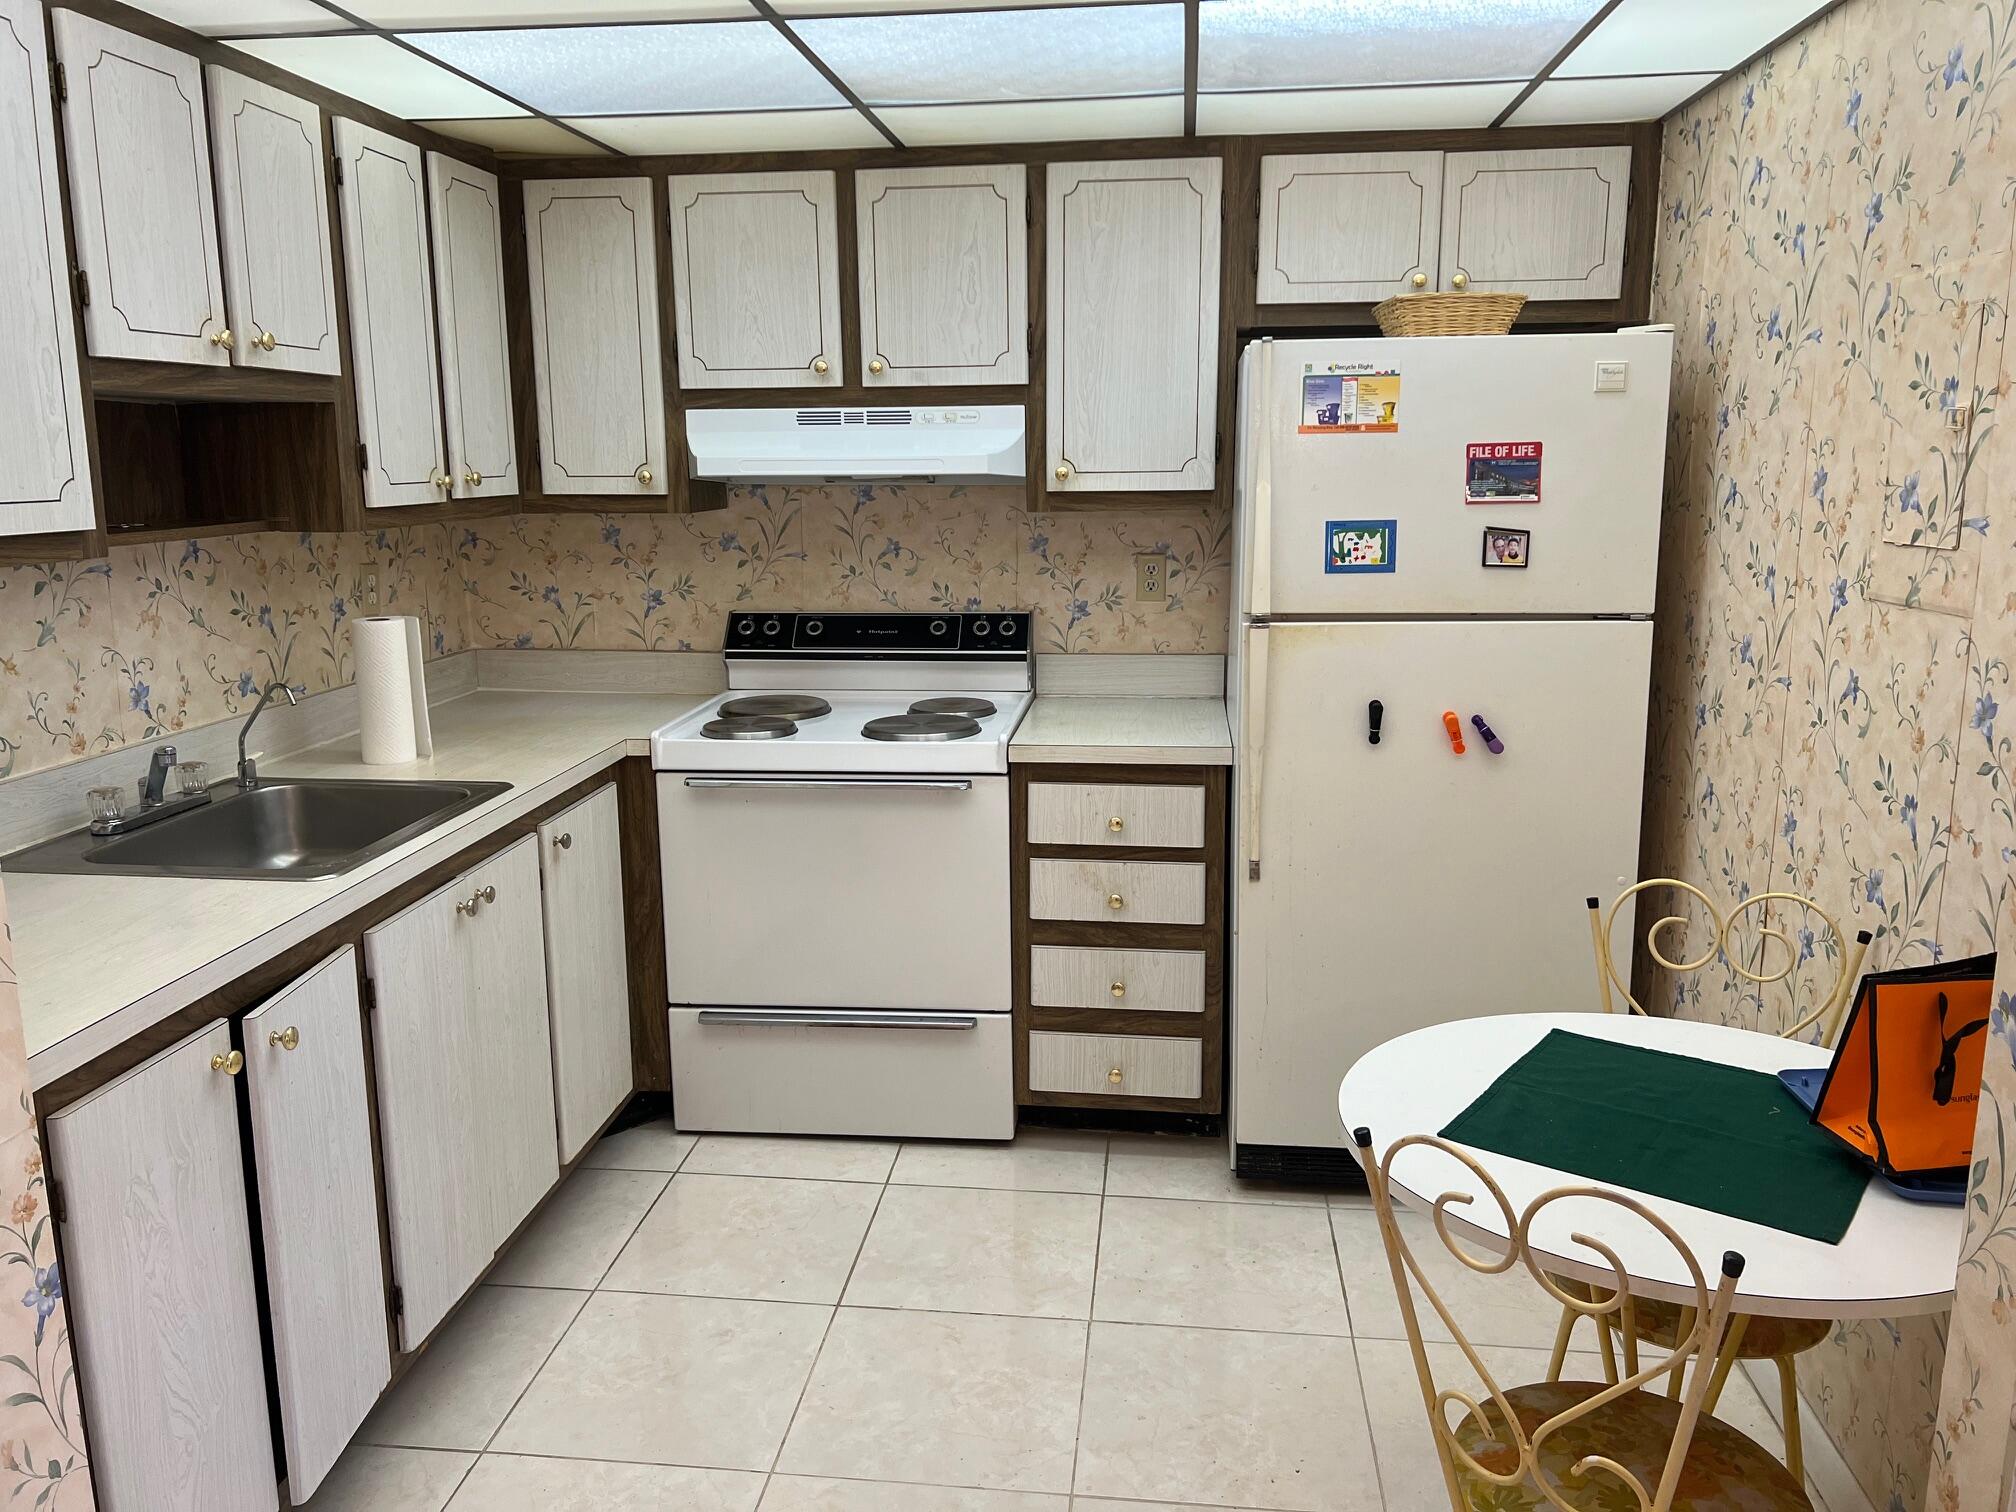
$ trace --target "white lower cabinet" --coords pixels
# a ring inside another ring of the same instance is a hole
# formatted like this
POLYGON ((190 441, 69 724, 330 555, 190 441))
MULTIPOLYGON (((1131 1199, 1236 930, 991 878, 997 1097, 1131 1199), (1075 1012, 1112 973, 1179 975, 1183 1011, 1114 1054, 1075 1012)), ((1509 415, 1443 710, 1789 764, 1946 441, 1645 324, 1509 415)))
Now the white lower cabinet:
POLYGON ((245 1188, 229 1024, 220 1020, 48 1118, 51 1159, 67 1210, 63 1231, 80 1394, 90 1434, 91 1477, 102 1512, 274 1512, 278 1502, 245 1188))
POLYGON ((402 1349, 416 1348, 461 1298, 531 1208, 552 1188, 558 1173, 537 838, 529 835, 365 934, 366 959, 374 990, 373 1040, 381 1148, 402 1349))
POLYGON ((538 838, 544 893, 545 945, 559 1161, 570 1162, 602 1124, 627 1098, 633 1086, 620 830, 616 786, 612 783, 538 827, 538 838))
POLYGON ((390 1354, 356 950, 347 946, 244 1017, 243 1039, 280 1412, 290 1499, 298 1504, 312 1496, 390 1379, 390 1354))

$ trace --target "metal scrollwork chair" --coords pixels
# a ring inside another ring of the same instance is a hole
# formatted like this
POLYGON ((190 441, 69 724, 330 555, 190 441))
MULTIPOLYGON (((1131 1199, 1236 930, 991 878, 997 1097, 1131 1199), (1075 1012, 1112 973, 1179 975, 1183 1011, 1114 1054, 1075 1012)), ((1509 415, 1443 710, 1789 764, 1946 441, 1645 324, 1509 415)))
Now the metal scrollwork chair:
POLYGON ((1761 1446, 1706 1412, 1707 1374, 1698 1370, 1680 1398, 1646 1388, 1681 1375, 1689 1361, 1713 1359, 1727 1327, 1742 1257, 1725 1253, 1718 1282, 1712 1288, 1683 1239, 1650 1209, 1625 1194, 1591 1186, 1564 1186, 1544 1192, 1518 1214, 1491 1175, 1466 1152, 1434 1136, 1409 1135, 1375 1158, 1369 1129, 1355 1131, 1452 1512, 1520 1512, 1550 1508, 1565 1512, 1810 1512, 1811 1504, 1797 1480, 1761 1446), (1506 1273, 1522 1262, 1535 1281, 1569 1311, 1617 1328, 1624 1342, 1625 1376, 1604 1382, 1547 1381, 1503 1388, 1466 1337, 1450 1306, 1434 1288, 1395 1219, 1388 1181, 1396 1155, 1414 1146, 1430 1146, 1462 1165, 1496 1204, 1510 1242, 1504 1255, 1472 1253, 1450 1230, 1450 1212, 1477 1201, 1477 1192, 1445 1191, 1434 1200, 1432 1222, 1443 1245, 1469 1270, 1486 1276, 1506 1273), (1578 1296, 1543 1270, 1532 1252, 1533 1221, 1554 1204, 1568 1201, 1603 1205, 1630 1213, 1673 1246, 1693 1284, 1687 1324, 1655 1359, 1641 1361, 1636 1316, 1644 1307, 1617 1252, 1600 1238, 1572 1231, 1571 1240, 1595 1257, 1589 1264, 1615 1278, 1578 1296), (1426 1300, 1482 1385, 1483 1399, 1463 1390, 1438 1386, 1422 1331, 1416 1296, 1426 1300))
MULTIPOLYGON (((1681 914, 1666 914, 1646 930, 1646 951, 1659 966, 1678 974, 1697 972, 1719 958, 1742 980, 1760 990, 1787 979, 1800 962, 1801 952, 1784 931, 1763 921, 1757 925, 1758 954, 1754 971, 1731 938, 1747 914, 1775 902, 1795 907, 1824 924, 1840 955, 1837 975, 1815 1004, 1777 1037, 1802 1039, 1817 1028, 1817 1043, 1831 1046, 1853 993, 1872 935, 1860 930, 1851 941, 1835 920, 1802 894, 1780 891, 1756 894, 1725 914, 1701 888, 1675 879, 1653 878, 1637 882, 1618 895, 1606 912, 1597 897, 1587 899, 1603 1011, 1616 1013, 1619 995, 1627 1012, 1647 1013, 1617 969, 1610 941, 1615 918, 1628 902, 1652 888, 1671 887, 1697 900, 1713 924, 1713 938, 1696 958, 1673 960, 1661 949, 1661 935, 1677 928, 1684 937, 1689 921, 1681 914), (1786 958, 1777 970, 1764 970, 1774 943, 1786 958)), ((1825 1340, 1833 1325, 1827 1320, 1748 1317, 1736 1315, 1712 1363, 1705 1406, 1712 1413, 1732 1365, 1739 1359, 1771 1359, 1778 1369, 1788 1470, 1803 1483, 1803 1449, 1799 1418, 1795 1357, 1825 1340)), ((1634 1312, 1635 1338, 1662 1346, 1692 1325, 1688 1308, 1661 1302, 1641 1302, 1634 1312)), ((1549 1376, 1558 1377, 1580 1310, 1564 1307, 1549 1376)), ((1599 1341, 1609 1374, 1615 1375, 1612 1332, 1619 1326, 1616 1316, 1598 1320, 1599 1341)), ((1676 1372, 1670 1388, 1677 1393, 1681 1380, 1676 1372)))

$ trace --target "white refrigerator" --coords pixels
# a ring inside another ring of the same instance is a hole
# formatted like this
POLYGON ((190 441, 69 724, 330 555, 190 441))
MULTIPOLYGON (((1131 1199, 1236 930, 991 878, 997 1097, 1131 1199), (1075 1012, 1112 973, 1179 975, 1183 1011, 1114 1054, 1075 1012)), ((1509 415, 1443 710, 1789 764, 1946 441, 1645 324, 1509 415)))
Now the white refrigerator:
POLYGON ((1599 1007, 1586 897, 1612 897, 1636 872, 1672 334, 1658 328, 1624 333, 1253 342, 1241 356, 1237 557, 1228 690, 1237 751, 1232 864, 1232 1145, 1242 1175, 1324 1175, 1349 1165, 1336 1088, 1357 1057, 1389 1038, 1431 1023, 1495 1013, 1599 1007))

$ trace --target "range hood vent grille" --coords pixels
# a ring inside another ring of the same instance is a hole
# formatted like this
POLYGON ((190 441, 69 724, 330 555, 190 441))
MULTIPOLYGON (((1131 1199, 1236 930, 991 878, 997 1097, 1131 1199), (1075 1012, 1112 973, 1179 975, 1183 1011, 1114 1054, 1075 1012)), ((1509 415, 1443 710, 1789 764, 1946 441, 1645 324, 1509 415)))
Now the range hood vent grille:
POLYGON ((862 410, 825 409, 800 410, 796 412, 796 425, 803 427, 853 426, 858 425, 890 425, 907 426, 914 423, 914 412, 906 407, 862 410))

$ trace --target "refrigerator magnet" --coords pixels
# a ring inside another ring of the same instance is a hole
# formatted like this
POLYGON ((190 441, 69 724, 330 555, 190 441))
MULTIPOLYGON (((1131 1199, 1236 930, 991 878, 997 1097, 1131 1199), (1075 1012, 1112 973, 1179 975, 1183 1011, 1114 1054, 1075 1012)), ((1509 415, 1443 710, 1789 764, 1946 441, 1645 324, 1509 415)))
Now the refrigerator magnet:
POLYGON ((1470 443, 1466 447, 1464 501, 1466 505, 1540 503, 1543 442, 1470 443))
POLYGON ((1302 408, 1299 434, 1397 433, 1401 379, 1398 369, 1380 369, 1371 364, 1336 364, 1326 372, 1305 371, 1302 381, 1302 408))
POLYGON ((1395 571, 1397 522, 1390 520, 1333 520, 1325 523, 1325 572, 1330 574, 1351 573, 1390 573, 1395 571))
POLYGON ((1487 568, 1527 568, 1530 557, 1530 530, 1502 527, 1486 527, 1483 532, 1482 565, 1487 568))

